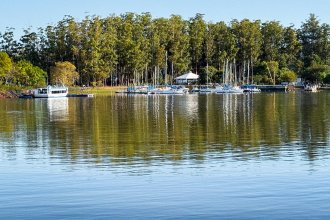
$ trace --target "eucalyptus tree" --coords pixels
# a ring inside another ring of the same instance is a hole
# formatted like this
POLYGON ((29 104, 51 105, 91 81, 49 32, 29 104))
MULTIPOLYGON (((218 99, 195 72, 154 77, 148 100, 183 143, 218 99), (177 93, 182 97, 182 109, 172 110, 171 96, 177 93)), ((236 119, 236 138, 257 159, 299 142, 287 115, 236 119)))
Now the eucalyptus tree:
POLYGON ((198 13, 192 18, 190 18, 189 23, 189 31, 188 29, 189 37, 189 47, 191 62, 193 69, 193 71, 197 74, 200 67, 199 66, 201 61, 203 50, 203 43, 205 38, 206 30, 206 24, 204 20, 203 19, 203 15, 198 13))
POLYGON ((253 67, 257 60, 261 52, 262 35, 261 33, 260 20, 253 21, 247 20, 249 19, 245 19, 241 21, 234 20, 231 22, 233 30, 237 38, 239 50, 239 58, 238 56, 240 62, 243 67, 243 76, 245 76, 246 69, 247 69, 246 82, 248 83, 253 82, 253 67), (249 73, 251 69, 251 74, 249 73), (247 68, 246 67, 247 64, 247 68))
POLYGON ((262 24, 261 29, 262 37, 261 60, 263 60, 264 67, 265 65, 266 67, 266 72, 268 76, 271 80, 274 86, 276 82, 276 78, 278 78, 278 75, 280 66, 281 56, 280 52, 283 44, 284 38, 284 29, 280 24, 279 22, 275 21, 271 21, 262 24))
POLYGON ((133 62, 134 52, 133 31, 134 20, 135 14, 133 13, 127 13, 120 16, 120 20, 118 25, 117 34, 118 41, 117 45, 118 63, 118 70, 120 82, 125 83, 129 83, 129 78, 133 78, 133 76, 131 70, 134 69, 134 60, 133 62))
POLYGON ((164 82, 167 83, 168 81, 168 75, 167 77, 168 71, 167 54, 168 54, 169 32, 168 33, 169 28, 169 24, 168 19, 162 18, 158 18, 153 20, 152 25, 152 34, 150 39, 151 53, 151 61, 152 69, 151 67, 153 85, 154 84, 158 84, 160 79, 159 72, 160 74, 160 69, 163 68, 164 70, 164 82))
POLYGON ((68 55, 66 60, 71 62, 76 66, 78 70, 82 66, 81 62, 80 51, 82 47, 82 43, 81 45, 83 34, 81 31, 79 22, 76 22, 74 18, 72 17, 67 17, 66 33, 65 40, 67 46, 68 52, 67 50, 68 55))
POLYGON ((297 31, 291 26, 289 27, 284 28, 283 38, 283 42, 282 47, 280 51, 280 57, 281 55, 280 63, 282 67, 291 69, 292 70, 297 73, 301 72, 301 70, 303 66, 303 62, 299 58, 302 46, 301 45, 298 39, 297 31))
POLYGON ((69 60, 70 58, 70 46, 67 41, 67 34, 68 24, 72 18, 71 16, 65 16, 62 20, 58 22, 54 29, 55 33, 55 45, 56 43, 55 52, 56 60, 58 61, 62 61, 69 60))
POLYGON ((181 72, 189 70, 188 69, 190 64, 189 53, 189 43, 188 26, 187 21, 184 21, 181 16, 176 15, 172 15, 169 19, 169 25, 170 27, 169 32, 170 38, 169 36, 168 53, 169 62, 171 63, 171 67, 172 81, 176 75, 181 72))
POLYGON ((279 62, 280 60, 280 51, 282 47, 284 39, 284 29, 281 24, 277 21, 271 21, 269 22, 263 23, 261 27, 262 39, 262 50, 261 59, 265 60, 266 61, 275 61, 279 62))
POLYGON ((238 50, 237 42, 237 38, 235 35, 234 31, 223 22, 219 22, 214 25, 215 31, 215 38, 214 36, 215 41, 215 45, 214 60, 219 71, 223 71, 223 82, 229 83, 229 81, 237 81, 236 64, 236 57, 238 50))
POLYGON ((212 58, 214 57, 216 45, 215 40, 216 31, 215 26, 213 23, 208 23, 206 27, 206 32, 204 36, 203 50, 204 64, 206 65, 205 70, 205 76, 207 84, 209 82, 209 78, 213 78, 213 75, 215 75, 217 71, 215 67, 213 66, 212 65, 212 58), (208 71, 210 70, 209 68, 210 64, 211 66, 212 71, 208 71))
POLYGON ((116 49, 117 40, 117 28, 118 20, 115 16, 111 16, 102 20, 103 24, 103 32, 100 44, 101 50, 101 59, 100 64, 103 69, 107 74, 107 76, 113 76, 116 70, 116 66, 118 62, 118 57, 116 49))
POLYGON ((102 54, 101 41, 103 36, 102 29, 102 22, 99 16, 94 16, 89 22, 86 39, 86 52, 84 62, 84 67, 83 71, 88 77, 90 82, 92 82, 93 86, 102 85, 104 80, 109 76, 109 73, 105 71, 102 67, 103 60, 102 59, 102 54))
POLYGON ((225 39, 228 32, 230 31, 228 26, 223 22, 218 22, 211 26, 210 25, 210 29, 213 30, 214 34, 214 45, 215 49, 213 56, 213 65, 217 67, 219 71, 221 70, 224 65, 223 64, 225 61, 227 57, 227 52, 225 48, 226 43, 227 43, 225 39))
POLYGON ((40 49, 40 43, 38 34, 36 32, 32 32, 28 29, 26 30, 24 30, 24 34, 20 39, 21 43, 20 58, 21 59, 29 60, 33 65, 36 65, 41 66, 40 53, 39 47, 40 49))
POLYGON ((5 32, 1 34, 0 49, 0 50, 5 52, 11 57, 15 60, 17 58, 19 51, 19 43, 15 40, 14 31, 16 29, 12 28, 6 28, 5 32))
POLYGON ((44 63, 43 65, 46 71, 49 72, 51 66, 57 61, 57 57, 56 53, 57 49, 55 27, 48 25, 44 30, 46 38, 45 45, 45 49, 43 50, 43 54, 45 57, 43 63, 44 63))
POLYGON ((139 84, 147 82, 148 78, 146 73, 149 66, 151 62, 151 48, 150 39, 152 35, 152 18, 150 13, 143 13, 140 15, 135 15, 135 20, 133 27, 133 35, 134 49, 133 58, 134 62, 133 67, 134 67, 133 72, 134 78, 133 80, 135 84, 139 84))

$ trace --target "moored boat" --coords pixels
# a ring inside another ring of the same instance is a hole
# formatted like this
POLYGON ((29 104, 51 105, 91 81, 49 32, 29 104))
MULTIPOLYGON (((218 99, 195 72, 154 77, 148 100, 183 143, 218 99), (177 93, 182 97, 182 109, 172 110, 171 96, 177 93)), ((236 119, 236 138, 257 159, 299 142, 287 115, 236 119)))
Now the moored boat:
POLYGON ((242 90, 239 86, 235 86, 228 84, 227 84, 223 86, 218 86, 220 87, 216 88, 216 93, 227 93, 238 94, 242 94, 243 92, 243 88, 242 90))
POLYGON ((257 92, 261 92, 261 90, 254 85, 253 85, 245 84, 247 85, 242 85, 241 88, 243 91, 244 92, 249 92, 253 93, 257 92))
POLYGON ((66 97, 68 94, 68 88, 64 86, 50 86, 49 84, 49 86, 42 88, 34 89, 32 92, 32 96, 35 98, 49 98, 66 97))
POLYGON ((308 84, 304 86, 304 91, 312 92, 316 92, 318 88, 318 87, 319 86, 315 85, 308 84))
POLYGON ((185 86, 181 86, 171 85, 173 86, 168 86, 160 88, 156 88, 150 91, 150 94, 183 94, 187 93, 189 89, 184 87, 185 86))

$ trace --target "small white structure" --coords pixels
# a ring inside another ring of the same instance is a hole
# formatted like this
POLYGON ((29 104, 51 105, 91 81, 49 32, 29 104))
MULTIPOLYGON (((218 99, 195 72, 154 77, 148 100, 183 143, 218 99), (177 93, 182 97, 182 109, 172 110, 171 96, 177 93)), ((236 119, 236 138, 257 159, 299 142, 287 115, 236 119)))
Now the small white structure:
POLYGON ((50 86, 49 84, 49 86, 42 88, 34 89, 33 92, 33 97, 36 98, 51 98, 62 97, 66 97, 68 94, 68 88, 64 86, 50 86))
POLYGON ((177 84, 187 84, 192 82, 196 82, 198 79, 199 77, 200 76, 191 72, 189 72, 185 74, 175 78, 177 84))

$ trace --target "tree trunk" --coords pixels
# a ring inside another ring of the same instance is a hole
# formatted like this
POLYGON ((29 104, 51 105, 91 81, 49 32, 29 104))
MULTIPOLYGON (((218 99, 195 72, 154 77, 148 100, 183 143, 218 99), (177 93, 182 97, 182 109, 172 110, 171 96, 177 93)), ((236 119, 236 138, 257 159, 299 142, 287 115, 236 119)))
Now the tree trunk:
POLYGON ((246 69, 246 62, 244 59, 243 64, 243 84, 246 84, 246 79, 245 75, 246 69))
POLYGON ((253 66, 253 58, 251 55, 251 84, 255 83, 254 82, 254 78, 253 80, 254 77, 253 66))
POLYGON ((248 64, 247 69, 248 73, 247 71, 247 84, 250 84, 250 60, 248 60, 248 64))

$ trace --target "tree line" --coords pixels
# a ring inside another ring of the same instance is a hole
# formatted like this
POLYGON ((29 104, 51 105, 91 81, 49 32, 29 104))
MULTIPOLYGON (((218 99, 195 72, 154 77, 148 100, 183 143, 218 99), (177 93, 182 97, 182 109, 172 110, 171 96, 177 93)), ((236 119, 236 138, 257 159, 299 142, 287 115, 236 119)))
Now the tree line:
POLYGON ((37 32, 27 29, 17 41, 12 27, 0 33, 0 84, 11 84, 23 86, 34 86, 49 83, 62 83, 70 85, 90 85, 94 86, 109 85, 148 84, 164 84, 174 82, 174 78, 186 72, 191 71, 200 75, 200 83, 212 82, 261 83, 274 84, 282 82, 294 82, 298 76, 309 82, 319 82, 330 83, 330 24, 321 23, 315 15, 311 14, 307 20, 298 29, 293 26, 285 27, 277 21, 262 22, 258 20, 252 21, 248 19, 234 20, 227 24, 222 21, 213 23, 205 21, 202 14, 198 14, 187 20, 178 15, 173 15, 168 18, 152 18, 150 13, 137 14, 133 13, 126 13, 119 16, 113 15, 103 18, 96 16, 87 16, 81 21, 76 21, 72 16, 66 16, 54 26, 50 25, 44 28, 39 28, 37 32))

